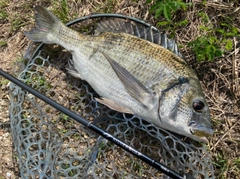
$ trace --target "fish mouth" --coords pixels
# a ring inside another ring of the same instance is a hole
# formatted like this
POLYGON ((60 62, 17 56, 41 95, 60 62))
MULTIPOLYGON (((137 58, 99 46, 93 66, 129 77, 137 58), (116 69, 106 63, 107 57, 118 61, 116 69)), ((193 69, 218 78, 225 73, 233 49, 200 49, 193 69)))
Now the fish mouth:
POLYGON ((207 140, 208 142, 207 137, 213 134, 213 130, 212 129, 201 126, 194 126, 190 128, 190 130, 191 134, 199 138, 203 141, 207 142, 207 140))

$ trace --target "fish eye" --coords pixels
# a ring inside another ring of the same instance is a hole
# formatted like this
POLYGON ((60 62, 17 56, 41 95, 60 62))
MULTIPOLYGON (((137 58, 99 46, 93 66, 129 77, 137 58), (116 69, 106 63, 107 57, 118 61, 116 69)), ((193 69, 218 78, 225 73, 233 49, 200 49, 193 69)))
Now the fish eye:
POLYGON ((191 121, 188 125, 189 126, 193 126, 197 125, 195 121, 191 121))
POLYGON ((193 109, 197 112, 201 112, 205 105, 204 104, 202 101, 197 100, 193 102, 193 109))

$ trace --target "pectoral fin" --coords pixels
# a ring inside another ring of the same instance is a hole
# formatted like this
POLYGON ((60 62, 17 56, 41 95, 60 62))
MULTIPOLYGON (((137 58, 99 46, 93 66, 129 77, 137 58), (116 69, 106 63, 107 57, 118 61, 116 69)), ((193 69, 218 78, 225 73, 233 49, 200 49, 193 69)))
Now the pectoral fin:
POLYGON ((129 95, 130 95, 135 99, 141 103, 144 107, 148 107, 155 103, 156 97, 155 99, 155 95, 148 90, 142 83, 131 74, 124 68, 119 64, 108 56, 107 54, 103 53, 103 54, 107 60, 108 60, 116 74, 123 84, 129 95))
POLYGON ((111 109, 119 112, 124 113, 133 114, 132 111, 131 111, 128 109, 121 106, 117 104, 111 100, 106 98, 98 99, 100 98, 95 98, 98 102, 107 106, 111 109))

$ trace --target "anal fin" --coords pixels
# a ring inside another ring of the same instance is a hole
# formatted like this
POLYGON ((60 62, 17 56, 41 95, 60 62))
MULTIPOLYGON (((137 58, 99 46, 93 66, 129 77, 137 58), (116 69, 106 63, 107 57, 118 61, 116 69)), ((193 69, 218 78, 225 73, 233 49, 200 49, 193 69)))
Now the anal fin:
POLYGON ((119 112, 124 113, 133 114, 131 110, 130 112, 130 110, 119 105, 112 101, 112 100, 105 98, 99 99, 101 98, 95 98, 98 102, 107 106, 111 109, 119 112))

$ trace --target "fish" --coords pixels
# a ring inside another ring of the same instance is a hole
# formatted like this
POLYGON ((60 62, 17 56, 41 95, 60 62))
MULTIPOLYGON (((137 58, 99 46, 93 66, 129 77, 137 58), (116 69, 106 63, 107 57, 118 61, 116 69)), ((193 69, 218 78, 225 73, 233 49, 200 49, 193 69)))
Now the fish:
POLYGON ((33 42, 40 42, 48 44, 57 44, 63 47, 72 54, 72 59, 68 69, 68 73, 77 78, 87 81, 90 85, 100 97, 95 99, 100 103, 107 106, 111 109, 122 113, 126 113, 134 115, 142 119, 159 127, 190 138, 196 141, 204 142, 208 141, 207 137, 213 133, 211 124, 209 108, 196 73, 189 67, 179 51, 175 42, 167 38, 165 34, 146 27, 139 28, 135 25, 129 22, 122 20, 106 20, 100 21, 94 35, 90 35, 82 34, 64 25, 58 18, 45 8, 40 6, 36 6, 35 11, 36 27, 23 34, 33 42))

